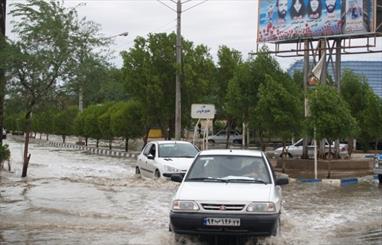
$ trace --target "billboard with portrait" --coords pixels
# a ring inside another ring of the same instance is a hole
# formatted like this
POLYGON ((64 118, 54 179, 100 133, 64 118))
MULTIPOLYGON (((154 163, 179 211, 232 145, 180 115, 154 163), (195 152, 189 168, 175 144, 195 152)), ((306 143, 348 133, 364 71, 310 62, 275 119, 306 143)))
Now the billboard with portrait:
POLYGON ((347 34, 349 35, 367 33, 373 31, 373 26, 375 15, 375 10, 376 0, 259 0, 258 41, 263 42, 283 41, 303 39, 305 38, 326 37, 347 34))

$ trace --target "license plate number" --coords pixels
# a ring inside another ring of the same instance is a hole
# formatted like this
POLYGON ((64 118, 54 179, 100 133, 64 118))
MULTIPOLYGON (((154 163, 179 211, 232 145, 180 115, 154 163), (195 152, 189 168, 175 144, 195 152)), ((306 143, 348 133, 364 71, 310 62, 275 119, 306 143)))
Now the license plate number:
POLYGON ((240 219, 238 218, 204 218, 204 225, 211 226, 240 226, 240 219))

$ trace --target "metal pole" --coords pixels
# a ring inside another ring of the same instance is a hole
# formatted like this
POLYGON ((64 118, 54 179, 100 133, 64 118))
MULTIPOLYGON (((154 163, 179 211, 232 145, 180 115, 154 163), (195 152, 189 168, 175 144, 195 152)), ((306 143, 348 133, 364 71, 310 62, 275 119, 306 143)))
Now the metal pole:
MULTIPOLYGON (((1 134, 4 127, 4 108, 5 88, 6 81, 5 78, 5 71, 2 69, 0 69, 0 126, 1 134)), ((6 24, 6 0, 0 0, 0 49, 3 49, 5 44, 6 24)), ((0 145, 2 145, 3 141, 1 135, 0 140, 0 145)))
POLYGON ((316 180, 317 178, 317 146, 316 133, 316 129, 314 126, 314 174, 316 180))
MULTIPOLYGON (((309 41, 305 39, 304 44, 304 90, 304 113, 305 117, 308 117, 308 110, 309 112, 307 96, 308 89, 309 69, 310 71, 309 64, 309 41)), ((304 159, 308 159, 308 137, 306 136, 304 137, 303 146, 303 153, 302 158, 304 159)))
POLYGON ((177 28, 176 49, 176 86, 175 107, 175 139, 178 140, 181 138, 181 80, 180 82, 181 76, 181 52, 182 48, 181 43, 181 19, 182 5, 180 0, 178 0, 177 3, 177 28))

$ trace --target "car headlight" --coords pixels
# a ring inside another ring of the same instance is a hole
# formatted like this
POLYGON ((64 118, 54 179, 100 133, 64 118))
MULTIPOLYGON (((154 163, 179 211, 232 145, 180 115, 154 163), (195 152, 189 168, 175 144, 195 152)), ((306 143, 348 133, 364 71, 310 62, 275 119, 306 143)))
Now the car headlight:
POLYGON ((165 172, 169 173, 180 172, 180 170, 176 168, 172 167, 168 165, 164 165, 165 172))
POLYGON ((172 204, 172 210, 175 211, 183 211, 192 212, 199 211, 199 207, 197 203, 193 201, 192 201, 174 200, 172 204))
POLYGON ((246 210, 247 212, 251 212, 268 213, 276 212, 276 207, 274 203, 272 202, 253 202, 249 204, 246 210))

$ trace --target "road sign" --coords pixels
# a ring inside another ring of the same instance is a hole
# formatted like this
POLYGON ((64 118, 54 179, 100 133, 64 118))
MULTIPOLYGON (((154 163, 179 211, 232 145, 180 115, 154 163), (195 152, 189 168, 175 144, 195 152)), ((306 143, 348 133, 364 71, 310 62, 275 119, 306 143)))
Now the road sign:
POLYGON ((191 117, 195 119, 213 119, 215 115, 215 106, 212 104, 192 104, 191 113, 191 117))

